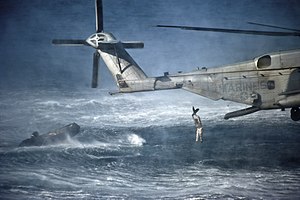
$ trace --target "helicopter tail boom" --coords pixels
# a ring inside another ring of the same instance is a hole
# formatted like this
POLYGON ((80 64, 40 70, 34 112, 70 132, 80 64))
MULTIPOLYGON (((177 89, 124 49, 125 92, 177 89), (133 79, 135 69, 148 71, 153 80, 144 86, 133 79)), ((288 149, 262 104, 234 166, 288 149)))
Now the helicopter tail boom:
MULTIPOLYGON (((166 75, 159 77, 148 77, 145 73, 128 53, 124 48, 137 48, 141 47, 140 43, 128 42, 119 42, 117 43, 112 43, 104 48, 103 47, 98 49, 99 53, 113 77, 116 83, 119 88, 119 92, 124 93, 138 92, 169 89, 175 89, 183 87, 179 79, 168 77, 170 76, 166 75)), ((113 38, 112 34, 106 34, 106 39, 109 40, 109 37, 113 38)))

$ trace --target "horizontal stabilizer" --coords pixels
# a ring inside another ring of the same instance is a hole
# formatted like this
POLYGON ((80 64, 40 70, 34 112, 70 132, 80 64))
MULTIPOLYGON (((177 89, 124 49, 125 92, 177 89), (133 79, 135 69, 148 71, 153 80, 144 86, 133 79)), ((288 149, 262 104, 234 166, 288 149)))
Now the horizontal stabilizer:
POLYGON ((71 39, 54 39, 53 41, 52 39, 52 44, 57 45, 63 45, 78 46, 87 45, 87 44, 85 40, 71 39))
POLYGON ((224 116, 224 119, 227 119, 237 117, 246 115, 256 112, 260 110, 258 107, 253 107, 255 106, 244 109, 228 113, 224 116))

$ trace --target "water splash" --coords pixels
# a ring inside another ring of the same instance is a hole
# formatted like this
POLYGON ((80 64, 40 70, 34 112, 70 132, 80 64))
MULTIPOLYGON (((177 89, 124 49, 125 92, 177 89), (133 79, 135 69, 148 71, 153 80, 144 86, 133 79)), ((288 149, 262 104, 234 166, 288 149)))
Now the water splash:
POLYGON ((131 134, 127 136, 127 138, 130 143, 130 144, 138 146, 142 146, 145 142, 146 144, 146 140, 139 136, 135 134, 131 134))

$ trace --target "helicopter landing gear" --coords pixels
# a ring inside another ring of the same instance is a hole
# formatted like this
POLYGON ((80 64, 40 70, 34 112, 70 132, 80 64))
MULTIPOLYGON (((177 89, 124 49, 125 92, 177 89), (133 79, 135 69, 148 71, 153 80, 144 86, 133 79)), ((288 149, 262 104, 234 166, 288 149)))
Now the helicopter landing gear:
POLYGON ((294 121, 299 121, 300 119, 300 111, 299 107, 292 107, 290 112, 291 114, 291 119, 294 121))

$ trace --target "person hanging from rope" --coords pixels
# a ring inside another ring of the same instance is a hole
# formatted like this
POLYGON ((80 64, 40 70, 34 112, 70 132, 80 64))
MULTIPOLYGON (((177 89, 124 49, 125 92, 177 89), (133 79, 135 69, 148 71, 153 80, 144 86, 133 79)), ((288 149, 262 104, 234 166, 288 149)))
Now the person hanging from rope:
POLYGON ((193 111, 192 117, 194 121, 196 129, 196 141, 197 143, 199 138, 201 143, 202 143, 203 128, 200 117, 197 114, 197 113, 199 110, 199 108, 195 109, 194 106, 192 107, 193 111))

